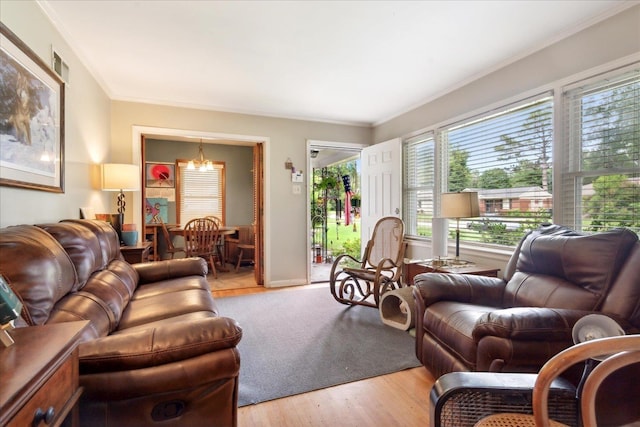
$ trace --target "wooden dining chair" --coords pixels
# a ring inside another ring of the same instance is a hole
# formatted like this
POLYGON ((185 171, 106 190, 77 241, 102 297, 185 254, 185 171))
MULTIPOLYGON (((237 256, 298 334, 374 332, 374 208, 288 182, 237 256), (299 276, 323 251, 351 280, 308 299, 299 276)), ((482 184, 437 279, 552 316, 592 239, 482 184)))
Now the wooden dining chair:
POLYGON ((238 234, 238 242, 237 246, 238 250, 238 257, 236 265, 235 271, 238 272, 242 262, 254 262, 255 250, 255 229, 254 224, 250 226, 244 226, 239 229, 238 234))
POLYGON ((161 229, 166 245, 166 252, 170 255, 170 259, 173 259, 175 254, 181 252, 186 254, 186 251, 184 247, 178 247, 174 246, 172 236, 171 236, 167 227, 165 223, 160 218, 160 225, 161 229))
MULTIPOLYGON (((224 240, 224 236, 220 235, 218 240, 216 244, 216 247, 218 254, 219 259, 221 263, 225 263, 224 250, 224 246, 225 242, 224 240)), ((212 220, 217 223, 218 228, 224 227, 224 222, 219 217, 212 215, 211 215, 204 217, 212 220)))
POLYGON ((218 224, 213 220, 209 218, 197 218, 191 220, 185 225, 184 230, 185 250, 188 257, 201 257, 205 259, 211 267, 211 271, 216 279, 217 278, 216 261, 221 261, 217 246, 220 237, 218 224))

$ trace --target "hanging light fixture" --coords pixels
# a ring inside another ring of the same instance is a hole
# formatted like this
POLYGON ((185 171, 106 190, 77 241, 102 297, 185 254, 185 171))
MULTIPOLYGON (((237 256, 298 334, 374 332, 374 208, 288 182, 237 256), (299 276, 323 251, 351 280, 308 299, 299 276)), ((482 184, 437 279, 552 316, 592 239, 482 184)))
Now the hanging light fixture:
POLYGON ((198 165, 198 170, 202 172, 206 171, 210 171, 214 169, 213 166, 213 162, 209 160, 205 159, 203 149, 203 143, 201 138, 199 148, 198 157, 189 161, 187 165, 187 170, 195 170, 198 165))

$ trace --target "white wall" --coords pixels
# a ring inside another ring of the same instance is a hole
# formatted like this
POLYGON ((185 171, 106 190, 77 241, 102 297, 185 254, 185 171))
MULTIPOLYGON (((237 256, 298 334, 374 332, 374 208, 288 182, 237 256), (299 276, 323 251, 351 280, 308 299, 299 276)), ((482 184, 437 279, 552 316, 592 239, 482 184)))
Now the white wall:
POLYGON ((55 29, 36 3, 31 1, 0 1, 0 17, 3 23, 49 65, 51 61, 51 48, 52 44, 68 64, 70 69, 70 84, 66 87, 65 118, 65 167, 64 172, 65 190, 62 194, 0 186, 0 227, 16 224, 31 224, 56 221, 67 218, 79 218, 79 207, 91 206, 100 211, 109 212, 111 207, 109 196, 100 191, 95 175, 98 169, 95 165, 108 161, 110 150, 110 101, 104 92, 55 29))

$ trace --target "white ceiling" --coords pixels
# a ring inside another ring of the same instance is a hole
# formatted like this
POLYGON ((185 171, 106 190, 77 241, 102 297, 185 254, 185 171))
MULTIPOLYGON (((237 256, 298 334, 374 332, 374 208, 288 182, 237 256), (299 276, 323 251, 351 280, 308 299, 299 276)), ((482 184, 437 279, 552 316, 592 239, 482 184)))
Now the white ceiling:
POLYGON ((356 124, 373 125, 392 118, 639 2, 590 0, 438 1, 115 1, 40 0, 39 3, 112 99, 192 107, 271 116, 356 124))

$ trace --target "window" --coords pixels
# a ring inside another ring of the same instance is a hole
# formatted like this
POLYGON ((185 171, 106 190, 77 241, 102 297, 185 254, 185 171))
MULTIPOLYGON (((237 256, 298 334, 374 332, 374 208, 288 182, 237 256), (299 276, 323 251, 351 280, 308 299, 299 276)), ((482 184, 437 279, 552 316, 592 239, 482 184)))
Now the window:
POLYGON ((585 231, 599 231, 615 227, 628 227, 640 233, 640 70, 637 63, 635 69, 587 82, 583 85, 567 89, 564 96, 565 112, 565 134, 568 142, 565 146, 566 165, 563 169, 563 198, 566 202, 562 214, 562 222, 585 231))
MULTIPOLYGON (((520 240, 525 230, 535 228, 541 223, 551 221, 552 195, 553 101, 551 94, 547 94, 445 128, 439 134, 443 148, 445 190, 451 192, 467 190, 478 191, 481 217, 460 222, 460 241, 514 245, 520 240)), ((456 225, 455 221, 449 221, 452 232, 456 225)))
POLYGON ((403 145, 403 195, 404 201, 403 212, 407 235, 430 237, 432 221, 434 210, 433 196, 434 188, 434 144, 433 133, 416 136, 406 141, 403 145))
POLYGON ((178 202, 179 206, 179 215, 178 220, 182 226, 194 218, 209 216, 216 216, 226 223, 225 218, 224 200, 225 186, 225 169, 224 162, 213 162, 213 170, 200 171, 199 169, 191 170, 187 169, 187 161, 178 161, 179 181, 179 198, 178 202))

